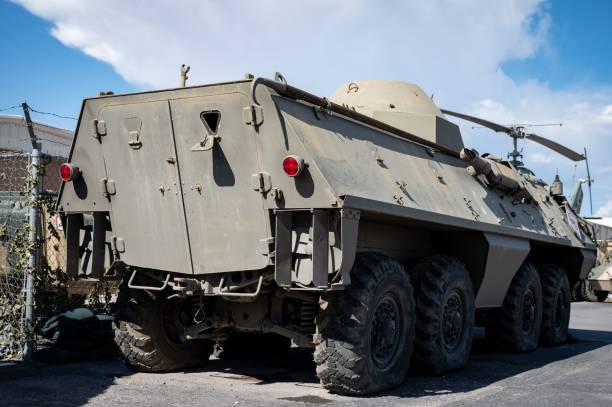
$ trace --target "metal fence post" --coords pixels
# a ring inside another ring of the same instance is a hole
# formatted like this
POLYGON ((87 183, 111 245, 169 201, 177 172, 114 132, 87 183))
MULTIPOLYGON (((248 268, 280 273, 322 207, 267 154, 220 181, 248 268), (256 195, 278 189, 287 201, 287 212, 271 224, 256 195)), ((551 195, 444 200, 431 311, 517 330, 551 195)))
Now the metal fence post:
POLYGON ((34 286, 34 274, 36 269, 38 254, 38 241, 37 243, 39 220, 39 208, 38 201, 40 180, 39 179, 39 173, 41 154, 41 146, 37 141, 33 126, 29 112, 29 107, 25 101, 22 105, 24 116, 29 133, 32 145, 32 151, 30 167, 30 175, 32 183, 29 212, 29 241, 30 249, 25 285, 25 317, 24 321, 26 336, 27 334, 23 352, 23 359, 28 362, 32 359, 34 348, 33 326, 34 286))
POLYGON ((38 254, 38 244, 37 239, 38 235, 39 217, 38 199, 39 191, 39 177, 40 153, 39 144, 32 150, 31 161, 31 168, 30 175, 32 178, 31 201, 32 203, 29 208, 29 237, 30 251, 27 270, 25 289, 25 327, 27 336, 24 348, 23 357, 24 361, 31 361, 33 353, 33 295, 33 283, 34 273, 36 269, 38 254))

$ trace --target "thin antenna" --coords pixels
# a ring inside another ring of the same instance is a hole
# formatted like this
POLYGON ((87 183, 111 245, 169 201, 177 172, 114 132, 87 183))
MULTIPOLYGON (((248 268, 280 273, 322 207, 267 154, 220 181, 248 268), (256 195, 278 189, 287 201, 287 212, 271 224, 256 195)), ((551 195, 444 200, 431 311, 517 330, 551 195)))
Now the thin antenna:
POLYGON ((183 63, 180 67, 180 81, 179 86, 182 88, 186 87, 186 83, 188 78, 188 73, 191 67, 184 64, 183 63))
POLYGON ((593 213, 592 197, 591 184, 595 181, 591 178, 590 173, 586 148, 584 148, 584 154, 587 172, 587 183, 589 190, 590 215, 594 214, 593 213))

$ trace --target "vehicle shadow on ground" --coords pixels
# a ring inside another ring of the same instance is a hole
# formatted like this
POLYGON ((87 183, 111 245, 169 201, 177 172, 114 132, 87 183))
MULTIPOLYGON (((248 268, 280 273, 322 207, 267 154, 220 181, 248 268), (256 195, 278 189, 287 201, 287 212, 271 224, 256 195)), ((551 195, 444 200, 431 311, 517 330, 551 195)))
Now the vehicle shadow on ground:
MULTIPOLYGON (((409 374, 403 384, 397 388, 371 397, 387 396, 405 398, 414 398, 474 391, 513 376, 612 344, 612 331, 603 331, 572 329, 572 340, 565 345, 540 349, 531 353, 518 355, 497 353, 485 339, 481 331, 477 334, 468 366, 463 370, 436 377, 425 377, 409 374)), ((0 400, 10 401, 4 405, 18 406, 83 405, 93 398, 102 394, 110 387, 116 384, 116 379, 134 374, 117 359, 113 358, 100 361, 62 364, 49 364, 37 362, 32 364, 18 363, 0 363, 0 400)), ((312 358, 312 351, 293 347, 285 358, 275 361, 253 360, 226 360, 212 359, 207 366, 188 370, 185 374, 202 372, 231 381, 240 380, 250 381, 255 385, 289 382, 301 387, 320 388, 312 358)))
MULTIPOLYGON (((612 343, 612 332, 571 329, 571 337, 566 345, 539 348, 534 352, 523 354, 509 354, 499 353, 492 344, 485 340, 483 329, 477 329, 470 360, 465 369, 439 376, 426 377, 410 373, 402 385, 392 390, 374 395, 416 398, 420 397, 473 391, 510 377, 594 350, 612 343)), ((237 360, 226 360, 212 359, 206 367, 191 370, 195 372, 204 372, 230 380, 254 380, 256 384, 266 384, 278 382, 296 382, 298 386, 311 387, 319 387, 311 352, 304 349, 292 348, 287 357, 279 361, 237 360)))
POLYGON ((255 359, 243 360, 230 359, 230 360, 212 358, 207 365, 199 368, 191 369, 190 372, 206 372, 216 377, 222 377, 232 380, 254 380, 257 385, 268 384, 278 382, 296 382, 302 385, 319 387, 319 382, 315 372, 312 350, 301 348, 291 348, 285 357, 274 360, 255 359))
POLYGON ((75 363, 61 363, 57 364, 38 362, 29 363, 21 362, 0 362, 0 405, 11 406, 57 406, 62 405, 78 406, 87 404, 89 400, 103 393, 114 384, 116 379, 134 374, 131 370, 124 366, 118 358, 109 358, 102 360, 91 360, 75 363))
POLYGON ((478 328, 475 337, 469 362, 465 369, 439 376, 429 377, 409 374, 403 385, 384 394, 392 396, 416 398, 420 397, 446 394, 470 392, 531 370, 540 368, 548 364, 561 361, 612 344, 612 332, 570 329, 571 334, 569 342, 561 346, 549 347, 541 347, 532 353, 516 354, 499 353, 495 346, 484 338, 484 329, 478 328))

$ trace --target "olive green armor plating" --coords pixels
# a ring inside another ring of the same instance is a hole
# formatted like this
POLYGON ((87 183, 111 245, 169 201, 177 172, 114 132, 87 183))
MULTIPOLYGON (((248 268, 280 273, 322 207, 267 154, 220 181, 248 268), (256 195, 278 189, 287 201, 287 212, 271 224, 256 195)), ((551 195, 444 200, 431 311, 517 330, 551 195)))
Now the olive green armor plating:
MULTIPOLYGON (((190 298, 195 315, 188 317, 176 341, 225 340, 231 332, 270 332, 316 348, 317 373, 326 387, 339 393, 362 394, 388 387, 381 365, 408 366, 415 323, 404 322, 403 307, 419 307, 419 288, 428 281, 460 281, 444 308, 451 319, 456 306, 473 316, 460 319, 470 326, 474 313, 505 307, 518 283, 534 289, 533 308, 539 305, 531 265, 555 264, 571 284, 585 278, 595 262, 595 247, 559 194, 540 183, 521 177, 510 162, 465 148, 460 131, 418 86, 396 81, 355 81, 342 86, 327 100, 288 85, 280 75, 274 80, 260 78, 185 88, 92 98, 84 101, 69 160, 75 175, 63 185, 57 205, 64 215, 69 257, 67 269, 72 277, 101 278, 121 275, 137 304, 149 303, 137 291, 168 293, 164 298, 190 298), (380 286, 389 292, 372 303, 382 336, 371 335, 372 363, 357 375, 370 377, 367 383, 344 378, 328 364, 331 348, 326 338, 346 335, 330 333, 332 322, 342 325, 343 316, 330 314, 342 297, 375 295, 380 286), (295 300, 300 320, 291 320, 287 298, 295 300), (389 338, 410 341, 410 350, 402 353, 389 338), (420 264, 415 270, 412 284, 400 274, 420 264)), ((164 360, 152 363, 126 355, 129 363, 154 371, 185 365, 164 360)), ((428 342, 416 334, 415 350, 418 364, 431 371, 441 371, 440 364, 417 356, 428 342)), ((451 348, 462 332, 457 327, 445 343, 451 348)), ((120 343, 129 330, 118 324, 120 343)), ((447 367, 461 367, 448 360, 447 367)))

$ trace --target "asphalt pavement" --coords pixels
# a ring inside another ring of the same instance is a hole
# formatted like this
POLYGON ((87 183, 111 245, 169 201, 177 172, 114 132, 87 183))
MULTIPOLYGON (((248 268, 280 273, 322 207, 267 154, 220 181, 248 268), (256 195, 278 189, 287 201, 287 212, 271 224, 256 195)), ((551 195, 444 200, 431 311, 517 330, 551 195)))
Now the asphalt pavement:
POLYGON ((273 363, 247 361, 237 362, 213 360, 205 367, 182 372, 163 374, 136 373, 126 368, 119 359, 67 364, 42 364, 0 363, 0 405, 5 406, 192 406, 345 406, 581 406, 612 406, 612 303, 573 303, 572 308, 571 330, 572 340, 563 346, 539 349, 533 353, 517 355, 496 353, 489 349, 479 330, 470 361, 465 369, 438 377, 408 376, 400 388, 367 398, 343 397, 327 393, 319 384, 308 352, 293 348, 286 360, 273 363))

